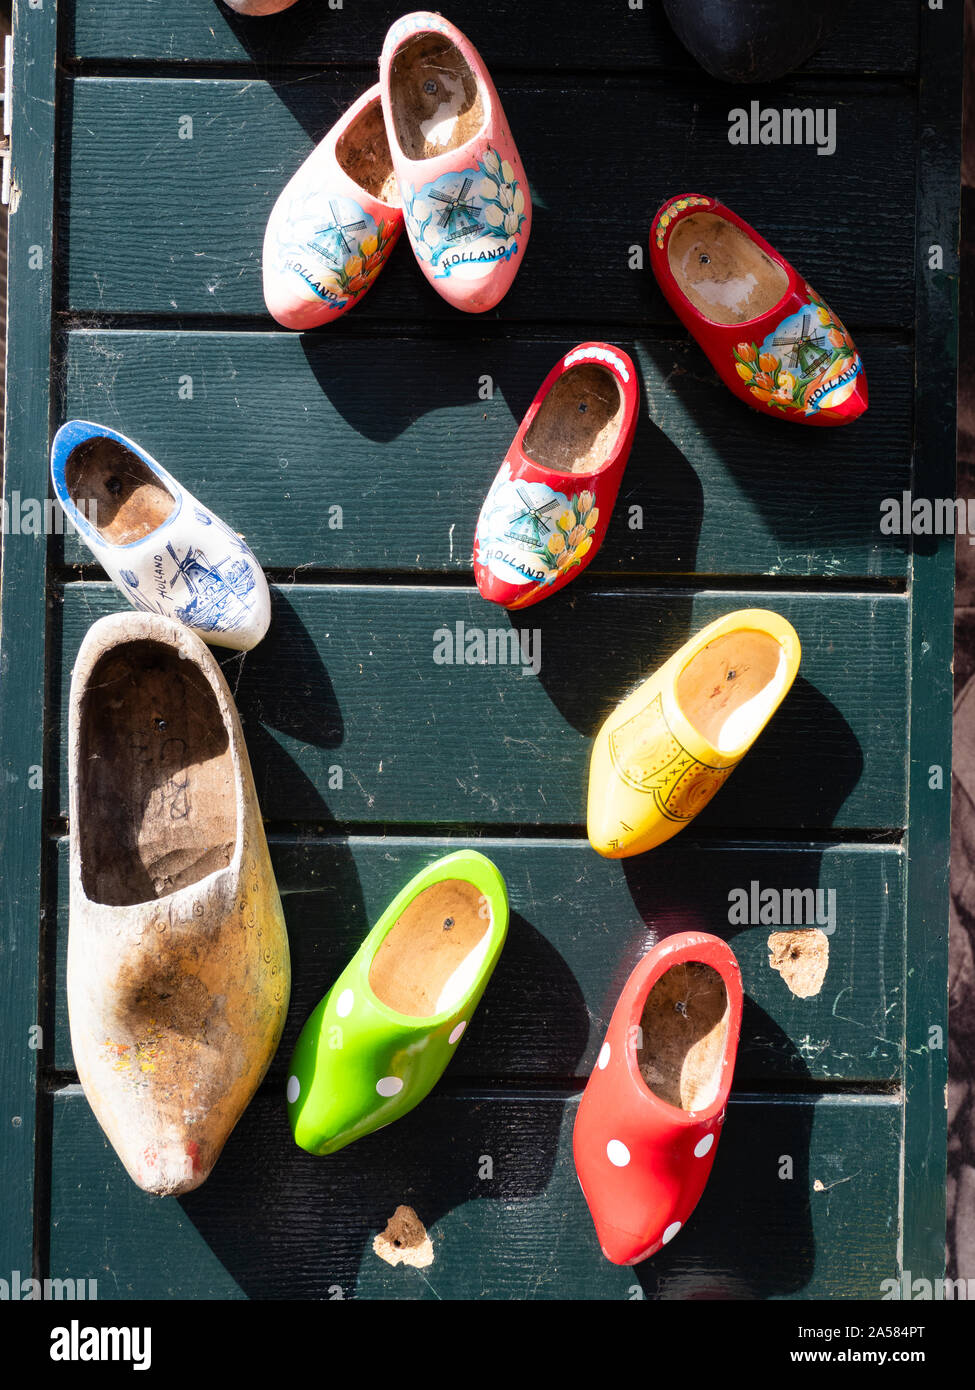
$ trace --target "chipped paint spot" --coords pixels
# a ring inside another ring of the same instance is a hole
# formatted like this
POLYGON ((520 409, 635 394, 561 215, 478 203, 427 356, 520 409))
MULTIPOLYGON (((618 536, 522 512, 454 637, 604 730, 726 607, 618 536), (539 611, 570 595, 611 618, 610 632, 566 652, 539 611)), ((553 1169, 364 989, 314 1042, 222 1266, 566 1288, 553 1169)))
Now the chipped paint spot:
POLYGON ((391 1265, 405 1264, 415 1268, 426 1268, 434 1262, 433 1245, 422 1222, 410 1206, 400 1205, 396 1209, 383 1232, 375 1237, 373 1244, 374 1253, 391 1265))
POLYGON ((800 998, 808 998, 820 993, 829 964, 829 939, 820 929, 804 929, 794 931, 773 933, 768 937, 769 960, 770 968, 780 973, 793 995, 800 998))

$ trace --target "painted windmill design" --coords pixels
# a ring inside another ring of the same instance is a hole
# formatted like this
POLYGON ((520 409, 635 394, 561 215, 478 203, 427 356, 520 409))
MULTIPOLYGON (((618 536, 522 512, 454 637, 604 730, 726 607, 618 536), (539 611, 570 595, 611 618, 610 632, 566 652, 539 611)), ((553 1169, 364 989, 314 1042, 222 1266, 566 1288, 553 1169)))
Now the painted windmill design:
POLYGON ((772 338, 771 346, 780 355, 783 366, 798 373, 802 377, 810 376, 828 363, 832 355, 830 349, 823 341, 824 330, 815 311, 806 309, 801 312, 801 319, 797 325, 794 318, 779 326, 772 338))
POLYGON ((246 597, 256 585, 249 563, 239 559, 231 562, 229 556, 213 565, 202 550, 190 546, 180 559, 171 543, 166 547, 176 566, 176 571, 168 583, 171 590, 181 579, 192 596, 185 605, 176 611, 180 620, 200 630, 232 630, 240 626, 249 613, 246 597))
POLYGON ((544 503, 534 504, 524 489, 516 486, 516 493, 525 510, 513 517, 506 533, 507 538, 538 552, 543 551, 545 539, 551 529, 547 519, 553 511, 558 511, 561 504, 559 498, 553 497, 544 503))
POLYGON ((429 193, 430 200, 441 205, 436 215, 438 225, 443 231, 445 240, 449 243, 467 240, 479 234, 483 228, 479 206, 469 199, 474 182, 473 177, 464 175, 453 192, 435 189, 429 193))
POLYGON ((328 204, 331 220, 315 232, 312 238, 312 244, 336 269, 344 266, 347 260, 357 254, 362 236, 368 229, 368 224, 355 204, 350 201, 344 204, 346 209, 355 209, 358 216, 354 214, 346 221, 347 212, 343 208, 344 200, 330 199, 328 204))

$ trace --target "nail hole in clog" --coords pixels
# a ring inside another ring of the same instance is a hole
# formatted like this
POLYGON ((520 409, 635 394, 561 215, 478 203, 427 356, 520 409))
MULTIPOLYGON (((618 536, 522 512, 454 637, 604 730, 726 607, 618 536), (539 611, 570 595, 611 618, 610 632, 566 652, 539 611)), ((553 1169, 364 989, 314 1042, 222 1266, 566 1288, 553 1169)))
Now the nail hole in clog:
POLYGON ((65 465, 65 485, 70 498, 103 539, 115 545, 126 545, 143 538, 164 523, 176 507, 176 501, 161 480, 143 460, 120 442, 102 435, 82 442, 72 450, 65 465))
POLYGON ((716 213, 703 212, 690 215, 677 223, 670 235, 668 246, 669 267, 680 289, 693 306, 710 321, 726 325, 742 323, 757 318, 771 310, 784 296, 788 288, 788 274, 738 227, 716 213))
POLYGON ((555 471, 571 473, 588 473, 598 470, 611 455, 617 443, 623 426, 624 402, 616 376, 604 367, 591 363, 576 364, 561 375, 544 398, 526 434, 524 442, 525 453, 534 460, 555 471))
POLYGON ((675 964, 661 976, 648 994, 641 1020, 641 1043, 636 1052, 641 1075, 650 1090, 664 1101, 686 1110, 704 1110, 718 1096, 729 1023, 729 1001, 724 982, 716 970, 700 961, 675 964))
POLYGON ((396 136, 404 153, 412 160, 428 159, 464 145, 480 130, 484 122, 484 110, 475 75, 456 46, 443 35, 426 33, 418 35, 400 48, 394 57, 390 78, 390 97, 396 136))
POLYGON ((414 1017, 427 1017, 444 1011, 464 997, 476 981, 487 954, 491 938, 491 921, 481 915, 482 894, 473 883, 449 878, 422 891, 405 908, 382 941, 369 971, 369 983, 374 993, 389 1009, 414 1017))

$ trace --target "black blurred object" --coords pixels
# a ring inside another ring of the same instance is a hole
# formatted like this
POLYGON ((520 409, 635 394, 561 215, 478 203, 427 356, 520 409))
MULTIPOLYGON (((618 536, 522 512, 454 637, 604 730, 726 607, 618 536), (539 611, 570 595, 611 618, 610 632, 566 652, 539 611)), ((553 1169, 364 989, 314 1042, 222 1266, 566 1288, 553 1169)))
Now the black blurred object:
POLYGON ((664 0, 664 9, 679 39, 706 71, 718 79, 734 83, 764 83, 775 79, 801 65, 822 43, 841 14, 841 0, 805 0, 802 4, 771 0, 664 0))

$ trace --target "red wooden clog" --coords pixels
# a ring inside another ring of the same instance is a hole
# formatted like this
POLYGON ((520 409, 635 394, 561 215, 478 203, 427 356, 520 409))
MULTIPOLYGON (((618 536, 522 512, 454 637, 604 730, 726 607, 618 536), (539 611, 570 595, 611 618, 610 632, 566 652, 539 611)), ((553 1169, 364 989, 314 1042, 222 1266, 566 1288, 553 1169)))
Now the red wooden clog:
POLYGON ((745 402, 764 413, 807 425, 834 426, 852 422, 868 408, 868 390, 862 363, 849 332, 799 274, 752 227, 713 198, 689 194, 671 200, 659 210, 652 224, 650 239, 651 265, 669 305, 701 345, 726 385, 745 402))
POLYGON ((477 526, 474 548, 474 574, 482 596, 509 608, 525 608, 562 588, 589 564, 604 539, 635 433, 639 407, 639 387, 633 362, 622 349, 602 343, 584 343, 569 351, 548 374, 524 418, 483 505, 477 526))
POLYGON ((669 1243, 691 1216, 709 1177, 725 1115, 740 1032, 742 1001, 740 970, 732 950, 721 940, 705 933, 685 932, 664 939, 639 962, 626 984, 615 1009, 594 1070, 583 1094, 574 1126, 573 1147, 577 1172, 605 1258, 618 1265, 635 1265, 669 1243))

